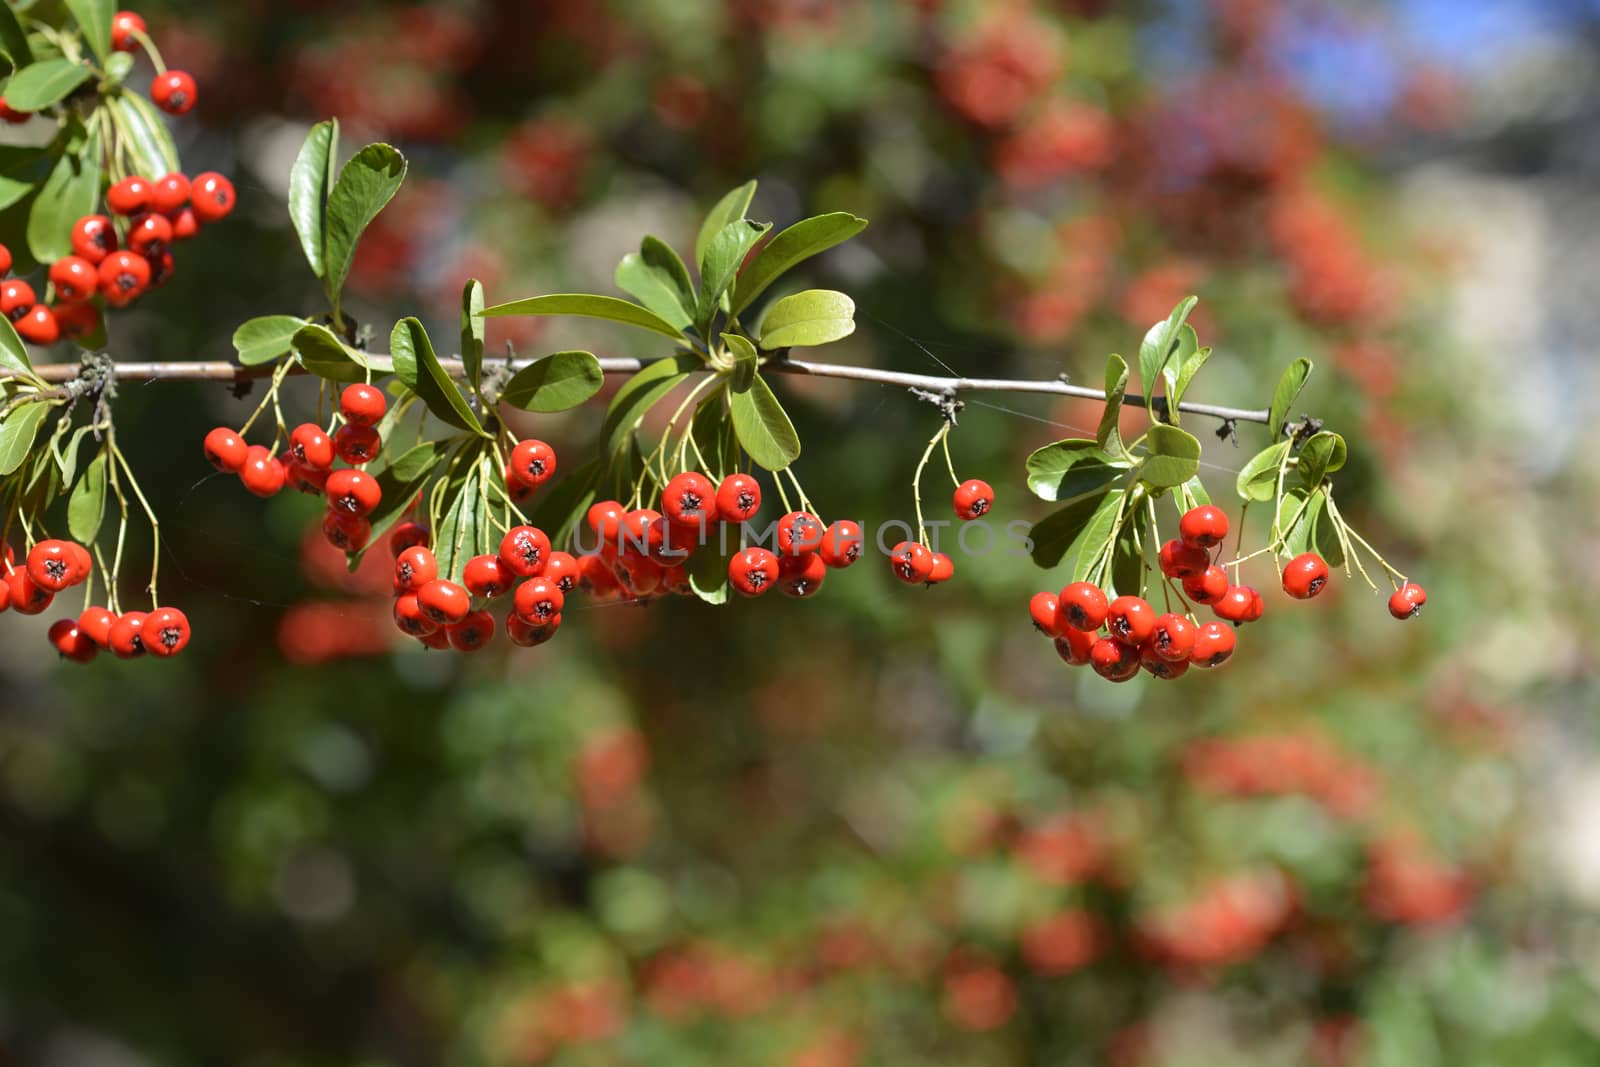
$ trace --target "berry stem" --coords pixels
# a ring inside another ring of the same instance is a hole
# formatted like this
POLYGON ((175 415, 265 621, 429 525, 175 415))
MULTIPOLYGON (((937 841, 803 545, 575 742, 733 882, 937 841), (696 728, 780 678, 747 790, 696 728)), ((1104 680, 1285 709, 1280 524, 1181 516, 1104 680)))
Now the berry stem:
POLYGON ((166 66, 159 50, 152 39, 144 30, 132 29, 129 34, 146 52, 156 70, 157 77, 167 72, 166 66))
POLYGON ((913 479, 913 488, 914 506, 917 523, 917 534, 918 542, 924 545, 928 544, 921 500, 920 485, 923 472, 935 449, 947 437, 951 424, 947 421, 941 424, 940 428, 930 440, 916 468, 913 479))
POLYGON ((145 513, 151 527, 152 536, 151 575, 147 590, 151 597, 152 609, 160 607, 157 587, 159 563, 161 554, 159 521, 144 495, 131 466, 112 438, 108 436, 107 444, 114 462, 113 467, 120 465, 127 478, 129 486, 145 513))
POLYGON ((961 485, 961 481, 956 473, 950 451, 949 444, 949 434, 945 433, 942 438, 942 442, 944 457, 946 461, 947 469, 950 475, 954 487, 959 489, 961 485))

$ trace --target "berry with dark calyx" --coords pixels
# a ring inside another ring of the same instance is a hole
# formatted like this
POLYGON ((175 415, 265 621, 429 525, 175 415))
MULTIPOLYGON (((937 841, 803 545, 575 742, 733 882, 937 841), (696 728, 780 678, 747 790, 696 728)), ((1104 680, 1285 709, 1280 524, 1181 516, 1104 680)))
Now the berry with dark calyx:
POLYGON ((511 528, 502 539, 499 548, 499 557, 514 576, 526 578, 542 575, 552 553, 549 537, 540 528, 524 525, 519 525, 511 528))
POLYGON ((264 498, 272 497, 282 490, 287 479, 286 470, 282 463, 263 446, 255 445, 248 448, 246 458, 238 472, 241 482, 251 494, 264 498))
POLYGON ((1049 592, 1040 592, 1033 595, 1029 602, 1029 613, 1035 629, 1045 636, 1054 638, 1063 635, 1063 623, 1059 613, 1059 599, 1057 595, 1049 592))
POLYGON ((95 304, 81 303, 58 305, 55 309, 55 316, 62 335, 70 339, 83 341, 99 332, 101 327, 100 311, 95 304))
POLYGON ((438 627, 433 631, 418 637, 419 642, 426 648, 434 650, 447 650, 451 648, 448 632, 444 627, 438 627))
POLYGON ((140 45, 135 34, 145 34, 147 27, 142 17, 132 11, 119 11, 113 16, 111 38, 113 51, 132 52, 140 45))
POLYGON ((345 462, 355 466, 363 466, 377 457, 381 450, 382 445, 381 438, 377 430, 369 426, 347 423, 336 430, 333 436, 333 443, 336 455, 345 462))
POLYGON ((603 600, 612 599, 620 593, 620 586, 613 572, 602 556, 596 553, 578 557, 580 584, 595 598, 603 600))
POLYGON ((496 555, 479 555, 468 560, 463 572, 463 583, 474 596, 485 598, 494 598, 508 591, 512 584, 512 575, 509 568, 505 567, 496 555))
POLYGON ((811 552, 795 556, 780 557, 778 586, 784 595, 802 600, 813 596, 821 587, 826 577, 827 566, 819 554, 811 552))
POLYGON ((761 500, 760 484, 749 474, 737 473, 725 477, 718 486, 716 492, 716 506, 719 517, 724 521, 734 523, 746 522, 759 511, 761 500))
POLYGON ((1184 544, 1201 549, 1209 549, 1221 543, 1227 536, 1229 525, 1226 513, 1212 505, 1203 505, 1189 510, 1181 517, 1179 527, 1180 537, 1184 544))
POLYGON ((890 561, 893 574, 901 581, 911 585, 926 582, 932 571, 934 562, 933 553, 924 545, 918 542, 903 541, 894 546, 890 555, 890 561))
POLYGON ((471 609, 470 595, 464 587, 450 580, 437 578, 422 585, 416 593, 421 609, 425 615, 439 625, 452 625, 464 619, 471 609))
POLYGON ((147 615, 143 612, 134 611, 122 614, 112 626, 108 634, 108 647, 118 658, 131 659, 143 656, 148 651, 143 638, 143 630, 147 615))
POLYGON ((73 253, 95 265, 102 263, 107 256, 118 249, 119 245, 115 230, 109 218, 102 215, 89 215, 80 218, 74 226, 70 238, 73 253))
POLYGON ((1148 646, 1155 654, 1163 659, 1174 662, 1187 660, 1195 642, 1197 627, 1185 616, 1169 612, 1156 617, 1154 630, 1148 641, 1148 646))
POLYGON ((16 333, 24 340, 34 345, 46 345, 53 344, 60 339, 61 331, 56 315, 50 308, 42 304, 36 304, 15 322, 16 333))
POLYGON ((1408 581, 1392 594, 1388 602, 1388 610, 1393 617, 1399 620, 1404 620, 1416 617, 1421 611, 1427 600, 1426 592, 1421 585, 1408 581))
POLYGON ((1294 557, 1286 566, 1282 574, 1282 583, 1285 593, 1297 599, 1310 599, 1318 595, 1328 582, 1329 570, 1327 563, 1315 552, 1307 552, 1294 557))
POLYGON ((950 556, 942 552, 936 552, 933 557, 933 564, 925 584, 931 586, 941 584, 953 578, 955 571, 953 561, 950 556))
POLYGON ((62 304, 81 302, 92 298, 98 291, 99 275, 95 265, 83 257, 76 255, 69 255, 56 260, 51 266, 47 277, 54 288, 57 302, 62 304))
POLYGON ((28 283, 19 279, 10 279, 0 284, 0 314, 15 323, 28 313, 37 302, 34 290, 28 283))
POLYGON ((776 536, 776 553, 781 556, 794 556, 816 551, 820 546, 825 527, 816 516, 804 511, 794 511, 786 514, 778 521, 776 536))
POLYGON ((554 582, 563 593, 570 593, 579 583, 581 576, 581 568, 578 560, 569 553, 557 550, 549 552, 544 565, 542 576, 554 582))
POLYGON ((1159 552, 1159 565, 1163 574, 1171 578, 1182 579, 1203 573, 1210 564, 1210 557, 1204 549, 1193 547, 1176 538, 1163 543, 1159 552))
POLYGON ((634 553, 630 553, 622 557, 613 569, 620 585, 637 597, 647 597, 659 591, 666 568, 650 557, 634 553))
POLYGON ((291 432, 287 451, 291 459, 300 466, 318 469, 326 469, 332 466, 335 456, 332 440, 319 426, 311 423, 301 423, 291 432))
POLYGON ((778 580, 780 569, 778 557, 765 548, 753 547, 740 551, 731 558, 729 564, 729 579, 734 588, 744 595, 753 597, 763 594, 778 580))
POLYGON ((1124 682, 1134 678, 1140 667, 1140 653, 1138 647, 1111 637, 1102 637, 1095 640, 1090 649, 1090 665, 1097 674, 1114 682, 1124 682))
POLYGON ((190 624, 185 614, 179 609, 166 607, 156 609, 147 615, 141 631, 142 642, 149 653, 159 658, 167 658, 177 655, 187 647, 191 636, 190 624))
POLYGON ((614 549, 618 547, 626 510, 620 502, 613 500, 598 501, 589 507, 586 514, 586 522, 596 534, 601 546, 609 546, 614 549))
POLYGON ((434 553, 425 545, 413 545, 401 551, 395 560, 394 587, 398 594, 415 593, 423 586, 437 579, 439 574, 437 560, 434 553))
POLYGON ((165 216, 155 213, 141 214, 128 228, 127 240, 129 249, 147 258, 158 257, 167 250, 173 239, 173 231, 171 223, 165 216))
POLYGON ((1059 657, 1068 665, 1081 666, 1091 662, 1091 650, 1098 639, 1094 634, 1086 633, 1064 626, 1062 634, 1054 638, 1053 643, 1059 657))
POLYGON ((461 652, 473 652, 477 651, 492 641, 496 626, 494 617, 486 610, 472 611, 460 621, 447 627, 445 631, 451 647, 461 652))
POLYGON ((1142 645, 1154 632, 1157 614, 1148 602, 1139 597, 1123 594, 1110 603, 1105 620, 1107 632, 1112 636, 1135 646, 1142 645))
POLYGON ((827 567, 834 569, 846 569, 859 559, 864 547, 864 534, 859 523, 852 520, 836 520, 827 527, 817 551, 827 567))
POLYGON ((325 491, 329 506, 332 511, 350 515, 365 516, 371 514, 381 502, 382 490, 375 477, 362 471, 350 469, 342 469, 334 472, 328 478, 325 491))
POLYGON ((341 392, 339 404, 341 415, 347 423, 357 426, 374 427, 383 417, 387 409, 387 402, 382 391, 369 384, 355 383, 345 387, 341 392))
POLYGON ((77 622, 78 629, 98 645, 102 647, 108 647, 110 630, 117 617, 105 607, 91 606, 80 613, 77 622))
POLYGON ((421 637, 431 633, 438 629, 438 624, 423 613, 416 595, 411 593, 406 593, 396 598, 393 609, 393 615, 397 628, 402 632, 415 637, 421 637))
POLYGON ((202 224, 192 208, 185 206, 172 213, 170 217, 173 230, 173 240, 178 241, 187 240, 197 235, 200 231, 202 224))
POLYGON ((716 486, 703 474, 691 470, 674 476, 668 483, 663 492, 661 509, 664 515, 675 524, 689 526, 703 526, 717 521, 716 486))
POLYGON ((512 451, 509 462, 513 477, 525 488, 534 489, 544 484, 556 472, 557 460, 554 450, 545 442, 533 439, 519 441, 512 451))
POLYGON ((958 517, 964 521, 974 520, 987 513, 993 505, 994 495, 992 487, 986 482, 973 478, 963 483, 955 490, 953 498, 954 509, 958 517))
POLYGON ((150 90, 150 98, 154 104, 169 114, 182 115, 192 110, 197 100, 197 89, 193 77, 185 71, 170 70, 154 78, 150 90))
POLYGON ((105 196, 107 208, 115 214, 129 216, 145 211, 149 208, 153 190, 151 183, 146 178, 139 176, 130 176, 113 183, 108 189, 105 196))
POLYGON ((392 555, 397 557, 408 548, 418 546, 426 547, 429 543, 430 535, 428 528, 414 521, 404 521, 395 525, 391 530, 388 537, 389 547, 392 555))
POLYGON ((665 528, 657 524, 662 515, 653 508, 640 508, 624 513, 618 549, 626 554, 651 556, 662 548, 666 533, 665 528))
POLYGON ((191 183, 190 203, 195 213, 202 222, 217 222, 230 214, 236 202, 235 190, 231 182, 223 175, 213 172, 205 172, 195 177, 191 183))
POLYGON ((1237 624, 1247 621, 1254 604, 1255 592, 1251 587, 1232 585, 1212 606, 1213 611, 1220 618, 1237 624))
POLYGON ((1236 646, 1237 638, 1234 630, 1218 622, 1208 622, 1199 626, 1190 655, 1190 661, 1195 667, 1210 668, 1220 666, 1230 658, 1236 646))
POLYGON ((1109 604, 1104 592, 1092 583, 1081 581, 1072 583, 1062 589, 1058 598, 1058 608, 1066 624, 1077 630, 1092 633, 1098 630, 1104 622, 1109 608, 1109 604))
POLYGON ((1186 673, 1190 666, 1188 659, 1172 660, 1158 653, 1153 646, 1147 645, 1140 651, 1140 666, 1154 676, 1166 680, 1174 679, 1186 673))
POLYGON ((518 646, 525 647, 533 647, 544 644, 552 638, 560 627, 562 615, 558 614, 546 622, 537 625, 528 623, 513 613, 506 618, 506 628, 508 639, 518 646))
POLYGON ((189 202, 191 183, 183 173, 174 172, 163 176, 152 183, 151 206, 153 210, 169 216, 185 207, 189 202))
POLYGON ((559 615, 564 605, 564 594, 554 581, 543 577, 536 577, 528 580, 519 585, 513 595, 513 610, 518 617, 533 625, 540 625, 559 615))
POLYGON ((204 451, 207 459, 219 472, 236 473, 243 467, 247 457, 248 447, 235 431, 225 427, 217 427, 209 432, 204 442, 204 451))
POLYGON ((82 632, 76 620, 69 618, 63 618, 52 624, 47 634, 47 639, 62 657, 80 663, 87 663, 93 660, 99 651, 99 646, 87 635, 82 632))
POLYGON ((175 272, 176 260, 171 251, 165 249, 158 254, 152 254, 147 257, 150 266, 151 274, 150 288, 155 289, 164 286, 171 278, 175 272))
POLYGON ((54 594, 49 590, 37 584, 30 576, 26 567, 18 567, 11 570, 5 574, 5 582, 8 588, 10 608, 22 615, 38 615, 49 607, 53 600, 54 594))
POLYGON ((112 306, 123 306, 135 299, 147 289, 151 279, 150 263, 143 257, 130 251, 117 251, 109 254, 99 263, 100 292, 112 306))
POLYGON ((372 529, 370 521, 361 515, 331 509, 324 517, 322 529, 325 538, 333 547, 347 554, 357 553, 365 548, 371 537, 372 529))
POLYGON ((83 559, 76 554, 68 542, 56 538, 39 541, 30 551, 26 563, 27 572, 35 584, 54 594, 79 583, 88 577, 88 571, 83 565, 83 559))
POLYGON ((667 515, 661 515, 652 521, 646 533, 646 541, 650 556, 667 566, 684 562, 704 541, 706 530, 702 524, 685 525, 673 522, 667 515))
POLYGON ((291 460, 285 463, 286 483, 288 487, 307 495, 324 496, 326 491, 326 484, 331 474, 330 470, 307 467, 291 460))
POLYGON ((1214 604, 1225 595, 1230 585, 1226 572, 1222 567, 1214 564, 1209 566, 1202 572, 1183 579, 1182 588, 1185 596, 1195 603, 1207 605, 1214 604))

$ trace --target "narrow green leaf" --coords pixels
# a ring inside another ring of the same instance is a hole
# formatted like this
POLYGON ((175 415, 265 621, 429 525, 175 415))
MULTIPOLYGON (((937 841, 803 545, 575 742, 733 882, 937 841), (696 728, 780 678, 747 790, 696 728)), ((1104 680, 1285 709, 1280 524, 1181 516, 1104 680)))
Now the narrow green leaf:
POLYGON ((740 459, 738 443, 725 398, 725 388, 715 388, 698 406, 691 425, 693 440, 699 454, 704 457, 708 468, 706 473, 719 481, 738 467, 740 459))
POLYGON ((1161 379, 1161 372, 1179 344, 1181 330, 1188 316, 1198 302, 1196 297, 1189 296, 1179 303, 1167 319, 1157 323, 1148 330, 1141 344, 1139 357, 1142 387, 1145 391, 1147 407, 1153 415, 1155 407, 1153 402, 1157 384, 1161 379))
POLYGON ((8 105, 20 110, 31 112, 43 109, 59 102, 89 79, 93 71, 86 64, 61 58, 41 60, 25 67, 15 73, 5 87, 5 97, 8 105))
POLYGON ((9 319, 0 315, 0 368, 32 375, 33 370, 26 347, 9 319))
POLYGON ((9 3, 0 3, 0 47, 10 59, 14 67, 21 69, 33 63, 33 54, 26 35, 9 3))
POLYGON ((828 290, 806 290, 777 301, 767 312, 761 324, 760 343, 763 349, 816 346, 840 340, 854 332, 854 301, 844 293, 828 290))
POLYGON ((34 182, 0 176, 0 211, 19 202, 31 193, 35 186, 34 182))
POLYGON ((1311 506, 1315 512, 1311 525, 1311 545, 1331 567, 1342 567, 1345 563, 1345 553, 1332 515, 1326 507, 1326 493, 1319 493, 1311 506))
POLYGON ((112 21, 116 8, 115 0, 66 0, 66 5, 81 29, 88 44, 95 54, 103 63, 111 52, 112 21))
POLYGON ((63 485, 71 485, 75 479, 81 443, 93 430, 93 426, 89 425, 80 426, 68 435, 69 423, 67 419, 59 419, 50 440, 51 449, 58 465, 63 485), (60 442, 65 435, 68 443, 63 447, 60 442))
POLYGON ((1117 538, 1114 548, 1111 571, 1111 589, 1107 590, 1108 596, 1123 595, 1143 595, 1147 566, 1144 552, 1137 535, 1139 524, 1132 521, 1125 523, 1117 538))
POLYGON ((1046 501, 1067 502, 1096 492, 1122 476, 1131 464, 1112 456, 1101 449, 1096 440, 1075 438, 1062 440, 1042 447, 1031 454, 1026 463, 1029 489, 1037 496, 1046 501))
POLYGON ((1185 483, 1185 487, 1189 493, 1195 500, 1198 506, 1204 506, 1212 503, 1211 497, 1198 475, 1185 483))
POLYGON ((622 450, 638 423, 655 403, 688 378, 690 374, 703 368, 698 358, 687 353, 653 362, 628 379, 612 398, 600 433, 607 443, 607 456, 615 458, 622 450))
POLYGON ((851 238, 866 228, 867 220, 848 213, 838 212, 809 218, 793 224, 776 235, 758 254, 747 269, 737 279, 729 313, 736 315, 769 287, 773 282, 798 264, 851 238))
POLYGON ((460 353, 469 386, 475 391, 481 389, 482 369, 485 345, 486 325, 482 317, 484 305, 484 292, 482 284, 476 279, 469 279, 463 287, 460 327, 460 353))
POLYGON ((609 320, 653 331, 679 341, 683 339, 680 331, 648 309, 619 298, 594 294, 550 294, 492 306, 481 312, 486 317, 494 317, 528 315, 533 316, 568 315, 609 320))
POLYGON ((715 235, 707 245, 700 261, 701 276, 697 304, 697 321, 704 333, 723 295, 732 284, 745 257, 753 246, 772 228, 770 223, 759 224, 748 220, 739 219, 731 222, 715 235))
POLYGON ((478 522, 481 507, 480 492, 480 452, 475 448, 468 448, 462 455, 457 475, 447 486, 438 530, 432 532, 432 545, 439 567, 439 576, 460 582, 466 561, 476 554, 479 535, 478 522))
POLYGON ((1159 424, 1152 427, 1145 440, 1150 453, 1141 464, 1139 477, 1145 484, 1155 488, 1166 489, 1181 485, 1197 475, 1201 447, 1200 442, 1191 434, 1174 426, 1159 424))
POLYGON ((355 382, 367 380, 368 372, 365 357, 345 344, 328 328, 319 324, 305 324, 293 335, 293 347, 308 372, 326 380, 338 382, 355 382))
POLYGON ((1239 496, 1246 500, 1262 502, 1272 500, 1275 496, 1278 470, 1289 447, 1289 442, 1284 441, 1267 447, 1250 459, 1240 471, 1236 480, 1236 490, 1239 496))
POLYGON ((10 475, 19 468, 31 451, 39 426, 51 409, 47 403, 28 403, 14 409, 0 424, 0 476, 10 475))
POLYGON ((400 152, 387 143, 368 144, 343 167, 328 196, 324 225, 324 286, 330 301, 336 303, 351 266, 359 240, 367 227, 398 191, 407 173, 407 162, 400 152))
POLYGON ((156 177, 179 170, 180 164, 178 154, 167 126, 150 102, 139 93, 123 90, 110 99, 109 105, 117 114, 119 134, 134 163, 140 171, 156 177))
POLYGON ((695 247, 695 259, 697 264, 704 261, 706 249, 713 237, 730 223, 744 218, 756 190, 756 180, 752 180, 726 193, 706 216, 697 235, 695 247))
POLYGON ((737 393, 745 392, 750 388, 757 372, 759 356, 755 347, 748 339, 735 334, 723 333, 721 338, 735 360, 734 368, 729 378, 730 388, 737 393))
POLYGON ((597 358, 591 353, 582 350, 553 353, 521 369, 510 379, 500 397, 501 402, 525 411, 544 412, 563 411, 582 404, 599 392, 604 382, 604 375, 597 358))
POLYGON ((250 319, 238 327, 232 338, 240 363, 247 366, 269 363, 293 348, 296 335, 306 324, 304 319, 287 315, 271 315, 250 319))
POLYGON ((730 587, 728 576, 729 562, 738 549, 736 533, 720 525, 714 536, 691 556, 686 565, 692 591, 703 602, 714 605, 724 605, 730 597, 730 587))
POLYGON ((801 444, 791 421, 764 379, 757 373, 746 391, 730 393, 728 398, 734 429, 740 444, 755 463, 768 470, 777 471, 789 467, 800 455, 801 444))
POLYGON ((334 171, 338 148, 339 128, 337 119, 330 119, 313 125, 302 145, 291 169, 288 202, 289 213, 306 258, 315 276, 322 279, 326 269, 325 246, 325 224, 328 198, 335 182, 334 171))
POLYGON ((1031 555, 1036 565, 1045 568, 1054 568, 1070 552, 1075 550, 1106 501, 1121 496, 1121 490, 1109 490, 1086 494, 1047 516, 1032 526, 1029 536, 1033 544, 1031 555))
POLYGON ((1183 359, 1174 385, 1169 388, 1170 408, 1175 412, 1195 377, 1209 359, 1213 351, 1210 346, 1199 348, 1183 359))
POLYGON ((1089 580, 1090 567, 1100 548, 1106 544, 1110 536, 1126 494, 1123 489, 1114 489, 1099 501, 1091 519, 1070 546, 1074 554, 1073 581, 1089 580))
POLYGON ((1343 468, 1347 458, 1347 446, 1341 435, 1323 430, 1305 441, 1297 458, 1295 476, 1296 483, 1308 489, 1319 487, 1327 475, 1343 468))
POLYGON ((1323 495, 1319 493, 1306 504, 1304 512, 1300 510, 1302 503, 1308 501, 1308 495, 1304 489, 1293 489, 1285 492, 1278 511, 1278 523, 1285 537, 1284 552, 1290 556, 1297 556, 1307 551, 1314 528, 1314 509, 1318 507, 1323 495))
POLYGON ((1284 372, 1276 388, 1270 411, 1269 426, 1269 433, 1274 440, 1281 436, 1289 411, 1303 389, 1313 365, 1309 359, 1299 357, 1284 372))
POLYGON ((398 321, 391 333, 390 350, 397 376, 418 394, 430 412, 448 424, 481 435, 486 434, 478 419, 467 404, 460 391, 443 369, 426 332, 420 321, 413 316, 398 321))
POLYGON ((75 151, 68 151, 60 158, 33 202, 29 215, 27 229, 27 244, 34 258, 41 263, 51 263, 71 253, 71 232, 78 219, 95 212, 100 197, 101 165, 98 133, 86 139, 75 151))
POLYGON ((418 481, 434 470, 443 461, 451 441, 425 441, 409 449, 393 460, 387 469, 397 484, 406 484, 418 481))
POLYGON ((1115 457, 1126 457, 1127 450, 1120 433, 1120 416, 1129 376, 1129 368, 1123 357, 1114 353, 1108 359, 1105 375, 1106 402, 1098 428, 1096 440, 1103 451, 1115 457))
POLYGON ((627 254, 619 264, 615 276, 616 284, 678 330, 686 329, 693 323, 696 304, 695 290, 687 269, 675 252, 658 238, 647 236, 642 240, 640 252, 627 254))
POLYGON ((99 530, 104 516, 107 480, 106 453, 103 449, 95 455, 74 488, 68 502, 68 525, 70 533, 79 543, 92 544, 99 530))

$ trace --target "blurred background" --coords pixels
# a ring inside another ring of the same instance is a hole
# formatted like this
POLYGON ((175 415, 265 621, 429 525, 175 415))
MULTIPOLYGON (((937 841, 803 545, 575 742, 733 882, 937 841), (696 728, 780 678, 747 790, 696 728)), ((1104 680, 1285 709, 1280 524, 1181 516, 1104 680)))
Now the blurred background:
MULTIPOLYGON (((117 400, 120 433, 167 531, 163 592, 195 619, 195 643, 182 659, 72 667, 42 654, 44 621, 0 615, 0 1063, 60 1066, 408 1067, 439 1064, 1066 1065, 1579 1065, 1600 1057, 1600 754, 1596 745, 1596 341, 1600 336, 1600 4, 1589 0, 490 0, 410 4, 150 1, 140 8, 169 62, 199 79, 201 106, 174 128, 188 169, 231 173, 241 210, 190 245, 174 282, 111 325, 117 357, 227 359, 233 327, 250 316, 320 307, 284 211, 288 167, 309 123, 337 114, 348 146, 386 138, 410 156, 411 179, 362 244, 350 306, 379 329, 410 312, 452 337, 463 279, 482 278, 492 303, 552 291, 612 291, 611 270, 647 230, 688 248, 702 211, 731 185, 758 177, 757 219, 849 210, 873 220, 864 236, 805 268, 799 281, 850 291, 861 328, 823 357, 905 370, 1099 380, 1104 361, 1193 291, 1201 339, 1219 348, 1193 398, 1264 407, 1281 366, 1303 354, 1318 364, 1301 404, 1350 440, 1351 463, 1336 479, 1344 512, 1431 594, 1420 621, 1392 623, 1379 597, 1342 578, 1313 605, 1289 604, 1266 568, 1267 612, 1226 670, 1116 687, 1064 666, 1027 625, 1026 598, 1065 579, 1003 554, 965 563, 948 587, 907 591, 874 566, 836 575, 813 601, 572 606, 557 642, 466 657, 422 652, 391 630, 384 566, 349 577, 316 532, 317 502, 291 494, 259 503, 203 464, 200 437, 254 405, 215 387, 125 384, 117 400)), ((891 388, 786 380, 779 386, 806 442, 799 470, 825 516, 910 517, 910 474, 938 413, 891 388)), ((1043 516, 1020 476, 1029 450, 1095 424, 1098 405, 974 396, 951 440, 958 470, 996 485, 1000 520, 1043 516)), ((600 324, 494 320, 492 348, 661 354, 600 324)), ((593 445, 598 406, 523 423, 576 461, 593 445)), ((1221 499, 1263 432, 1243 426, 1239 446, 1209 438, 1203 475, 1221 499)))

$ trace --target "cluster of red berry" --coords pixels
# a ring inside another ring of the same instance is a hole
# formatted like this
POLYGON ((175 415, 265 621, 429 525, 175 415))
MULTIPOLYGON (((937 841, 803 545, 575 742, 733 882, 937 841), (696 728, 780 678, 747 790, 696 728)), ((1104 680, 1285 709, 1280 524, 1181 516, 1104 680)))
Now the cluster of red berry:
MULTIPOLYGON (((182 611, 174 608, 157 608, 148 613, 135 611, 118 614, 102 606, 89 606, 76 618, 62 618, 49 627, 48 640, 64 658, 81 663, 91 662, 102 648, 110 649, 118 658, 131 659, 148 653, 164 658, 179 654, 190 641, 190 624, 182 611)), ((9 544, 4 549, 4 580, 0 584, 0 613, 10 608, 24 615, 39 615, 51 606, 54 596, 91 578, 93 559, 86 547, 72 540, 46 539, 33 544, 23 566, 15 566, 15 552, 9 544)))

